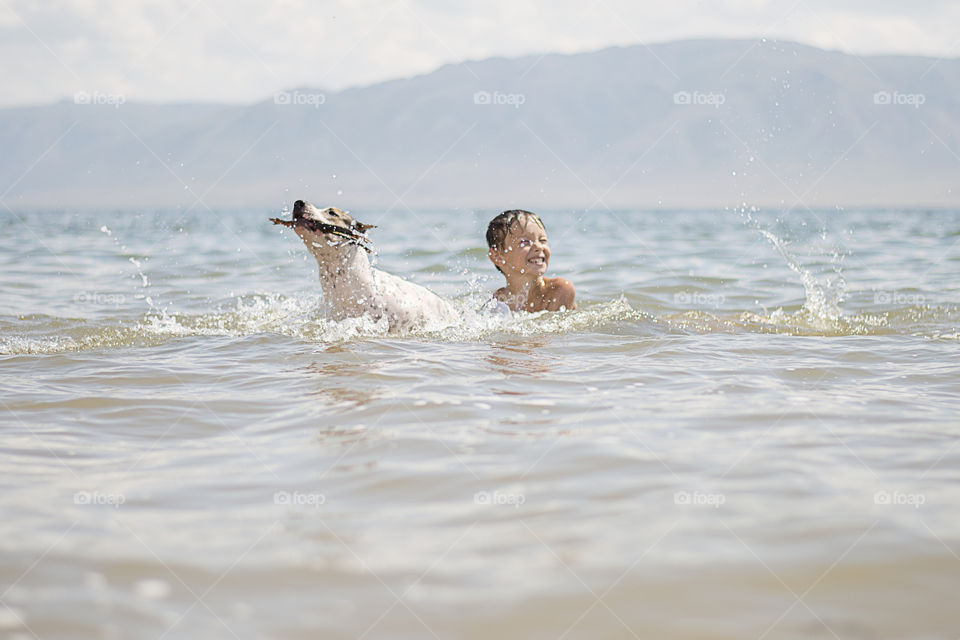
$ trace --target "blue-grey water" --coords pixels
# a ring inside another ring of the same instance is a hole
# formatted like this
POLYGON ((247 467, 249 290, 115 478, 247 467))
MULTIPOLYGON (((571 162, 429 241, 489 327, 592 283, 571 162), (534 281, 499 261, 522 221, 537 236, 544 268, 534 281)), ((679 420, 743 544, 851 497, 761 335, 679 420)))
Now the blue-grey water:
POLYGON ((413 212, 352 212, 375 229, 376 266, 427 286, 456 303, 463 320, 440 332, 392 336, 370 321, 332 323, 319 315, 316 265, 294 233, 268 223, 275 211, 0 211, 0 636, 11 638, 957 638, 960 626, 955 597, 960 587, 960 211, 543 211, 553 251, 549 274, 570 278, 577 286, 579 310, 501 318, 475 312, 500 283, 482 245, 489 211, 413 212))

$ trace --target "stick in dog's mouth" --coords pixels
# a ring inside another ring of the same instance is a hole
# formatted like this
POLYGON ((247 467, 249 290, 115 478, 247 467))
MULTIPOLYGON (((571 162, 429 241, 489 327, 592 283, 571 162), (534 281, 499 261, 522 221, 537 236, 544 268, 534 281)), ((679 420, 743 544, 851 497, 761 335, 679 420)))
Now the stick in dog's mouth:
POLYGON ((344 238, 351 244, 355 244, 361 247, 370 254, 372 251, 369 246, 371 243, 370 239, 357 229, 325 223, 301 217, 295 220, 285 220, 278 218, 268 218, 275 224, 290 227, 294 227, 299 223, 311 231, 318 233, 333 235, 344 238))

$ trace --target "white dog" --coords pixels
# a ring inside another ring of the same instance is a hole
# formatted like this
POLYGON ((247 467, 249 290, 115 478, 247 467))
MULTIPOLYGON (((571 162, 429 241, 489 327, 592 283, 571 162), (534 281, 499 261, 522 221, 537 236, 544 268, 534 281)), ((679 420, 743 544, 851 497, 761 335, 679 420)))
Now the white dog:
POLYGON ((327 315, 336 320, 367 315, 375 321, 385 317, 392 333, 419 329, 436 330, 452 324, 457 316, 450 304, 423 287, 371 267, 368 257, 370 240, 364 233, 375 226, 361 223, 353 219, 348 213, 333 207, 318 209, 308 202, 297 200, 290 220, 271 218, 274 223, 292 227, 317 261, 327 315))

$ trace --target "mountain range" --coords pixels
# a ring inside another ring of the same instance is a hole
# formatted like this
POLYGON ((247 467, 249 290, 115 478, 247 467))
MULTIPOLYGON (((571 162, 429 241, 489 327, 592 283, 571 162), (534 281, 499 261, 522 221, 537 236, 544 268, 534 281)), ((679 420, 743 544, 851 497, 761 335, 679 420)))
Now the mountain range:
POLYGON ((141 104, 91 89, 54 104, 0 108, 0 202, 11 208, 281 208, 299 198, 346 208, 447 208, 454 209, 715 207, 749 205, 765 207, 950 206, 960 205, 960 60, 902 56, 859 56, 773 40, 695 40, 616 48, 587 53, 486 59, 447 65, 423 75, 337 91, 305 86, 282 91, 253 104, 141 104))

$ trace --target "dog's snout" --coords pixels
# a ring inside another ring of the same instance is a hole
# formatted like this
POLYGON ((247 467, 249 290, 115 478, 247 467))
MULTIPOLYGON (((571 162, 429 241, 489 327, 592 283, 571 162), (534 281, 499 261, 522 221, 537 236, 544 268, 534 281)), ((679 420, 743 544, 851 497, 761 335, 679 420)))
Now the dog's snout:
POLYGON ((294 219, 302 217, 305 205, 304 200, 297 200, 294 204, 292 215, 294 219))

